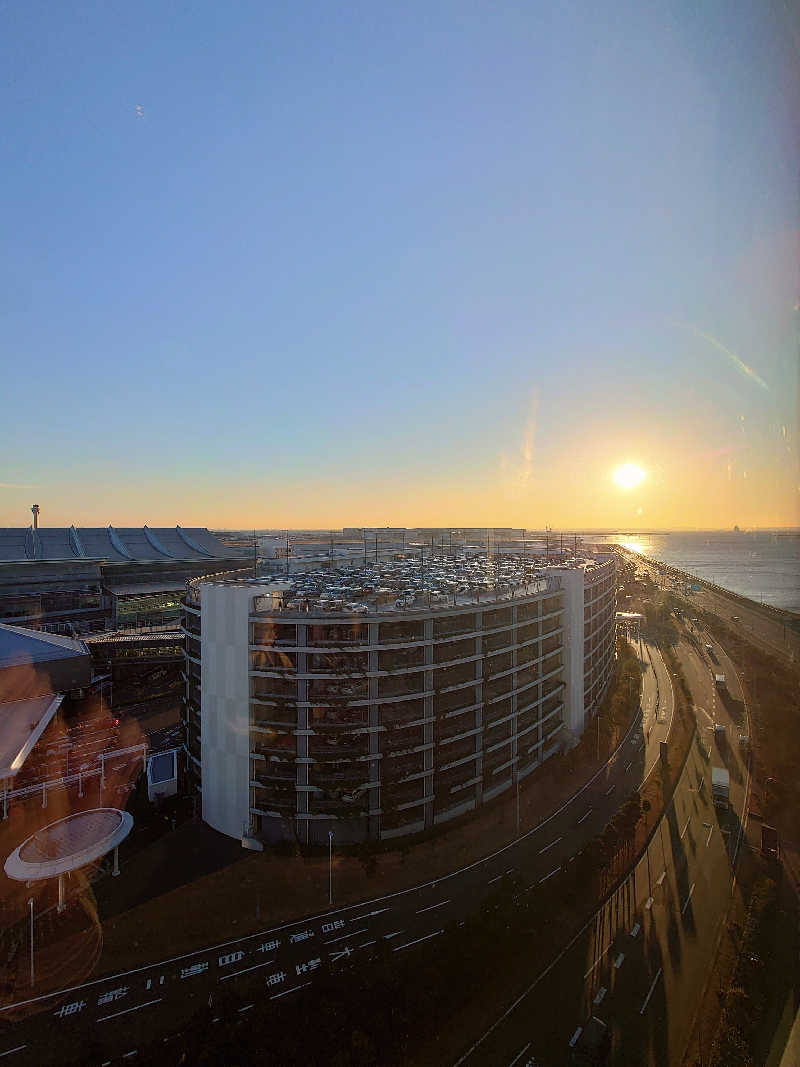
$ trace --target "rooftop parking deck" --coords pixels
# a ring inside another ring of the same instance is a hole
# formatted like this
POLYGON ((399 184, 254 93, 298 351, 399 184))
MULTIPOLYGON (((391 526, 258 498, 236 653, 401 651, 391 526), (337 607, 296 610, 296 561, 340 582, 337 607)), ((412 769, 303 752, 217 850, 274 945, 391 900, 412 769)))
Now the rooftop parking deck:
POLYGON ((190 605, 199 603, 199 588, 204 583, 246 585, 257 595, 256 612, 262 614, 302 615, 313 614, 360 615, 423 612, 557 592, 561 588, 559 573, 565 569, 593 569, 606 561, 592 557, 570 558, 550 564, 540 558, 519 554, 458 556, 438 554, 429 556, 407 553, 389 561, 369 562, 364 565, 318 568, 285 577, 269 575, 259 578, 199 578, 188 583, 187 599, 190 605))

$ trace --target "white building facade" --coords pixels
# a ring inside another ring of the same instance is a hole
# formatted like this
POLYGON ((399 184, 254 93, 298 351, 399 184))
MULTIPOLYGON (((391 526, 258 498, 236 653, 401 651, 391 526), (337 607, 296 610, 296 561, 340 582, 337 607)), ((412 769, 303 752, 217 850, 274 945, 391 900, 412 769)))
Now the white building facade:
POLYGON ((295 603, 267 581, 202 579, 190 583, 185 603, 186 674, 186 754, 202 799, 202 818, 217 830, 234 837, 325 843, 330 829, 339 841, 378 840, 414 834, 470 812, 517 785, 551 755, 578 742, 614 671, 615 558, 607 556, 548 569, 516 587, 502 586, 495 595, 453 596, 453 604, 387 607, 377 602, 362 615, 330 611, 313 602, 295 603))

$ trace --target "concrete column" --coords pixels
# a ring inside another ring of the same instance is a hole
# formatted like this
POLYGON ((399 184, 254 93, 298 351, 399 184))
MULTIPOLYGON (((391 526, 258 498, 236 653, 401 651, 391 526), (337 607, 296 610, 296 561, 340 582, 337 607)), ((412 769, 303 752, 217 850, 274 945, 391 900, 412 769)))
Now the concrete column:
MULTIPOLYGON (((518 713, 517 677, 515 672, 511 674, 512 683, 511 704, 512 719, 511 723, 512 727, 511 758, 516 760, 513 766, 513 774, 512 779, 515 783, 518 777, 519 769, 518 713)), ((515 603, 511 608, 512 617, 511 638, 513 645, 517 644, 518 629, 517 624, 517 607, 515 603)), ((513 648, 511 654, 511 661, 512 671, 517 665, 517 649, 513 648)))
MULTIPOLYGON (((480 779, 475 788, 475 795, 476 805, 481 805, 483 798, 483 759, 484 741, 482 729, 483 725, 483 663, 482 659, 483 651, 482 636, 479 632, 475 639, 474 654, 482 658, 475 660, 475 697, 477 706, 475 711, 474 726, 481 729, 481 733, 476 734, 476 750, 480 753, 475 762, 476 774, 480 779)), ((479 611, 475 613, 475 630, 482 631, 483 613, 479 611)))
MULTIPOLYGON (((433 650, 434 622, 432 618, 427 618, 424 623, 424 638, 427 643, 424 647, 425 656, 424 689, 428 691, 433 689, 433 650)), ((427 748, 424 753, 424 769, 427 772, 421 780, 424 795, 433 793, 434 783, 434 752, 433 748, 427 748)), ((433 826, 434 814, 434 803, 431 799, 425 803, 424 808, 425 828, 433 826)), ((432 721, 426 721, 424 728, 424 744, 432 745, 435 738, 434 725, 432 721)), ((432 720, 434 713, 434 698, 427 695, 424 699, 424 715, 426 720, 432 720)))
MULTIPOLYGON (((368 683, 369 701, 368 724, 371 729, 368 735, 370 760, 369 761, 369 781, 376 784, 369 789, 369 811, 376 813, 368 816, 368 835, 370 839, 379 840, 381 831, 381 734, 376 728, 381 725, 380 706, 378 702, 379 678, 371 677, 368 683)), ((370 648, 368 654, 368 669, 371 675, 379 670, 379 653, 375 647, 379 642, 379 623, 370 621, 368 639, 370 648)))
MULTIPOLYGON (((296 785, 307 787, 310 783, 310 765, 304 761, 309 755, 309 739, 305 731, 309 730, 309 713, 307 707, 301 707, 299 703, 308 701, 308 680, 298 678, 296 684, 296 698, 297 702, 296 713, 296 785)), ((296 811, 298 816, 309 814, 310 808, 309 791, 297 789, 296 794, 296 811)), ((310 819, 297 819, 299 824, 298 828, 307 845, 310 841, 310 819)), ((308 626, 300 622, 297 626, 297 646, 306 646, 308 626)), ((297 675, 306 674, 308 654, 300 651, 297 655, 297 675)))

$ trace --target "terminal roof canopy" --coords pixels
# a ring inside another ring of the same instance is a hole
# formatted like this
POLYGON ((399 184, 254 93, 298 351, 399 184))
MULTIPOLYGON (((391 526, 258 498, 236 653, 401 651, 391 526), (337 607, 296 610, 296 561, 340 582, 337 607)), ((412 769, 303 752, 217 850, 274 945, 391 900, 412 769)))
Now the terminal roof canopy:
POLYGON ((61 695, 50 694, 28 699, 0 702, 0 780, 15 777, 21 770, 27 757, 54 716, 63 699, 61 695))
POLYGON ((96 528, 72 528, 0 528, 0 562, 100 560, 111 562, 183 561, 225 559, 249 556, 249 550, 224 544, 206 528, 148 528, 116 528, 112 526, 96 528))
POLYGON ((0 670, 10 667, 48 662, 58 659, 68 659, 86 654, 86 649, 81 641, 67 637, 4 624, 0 624, 0 670))

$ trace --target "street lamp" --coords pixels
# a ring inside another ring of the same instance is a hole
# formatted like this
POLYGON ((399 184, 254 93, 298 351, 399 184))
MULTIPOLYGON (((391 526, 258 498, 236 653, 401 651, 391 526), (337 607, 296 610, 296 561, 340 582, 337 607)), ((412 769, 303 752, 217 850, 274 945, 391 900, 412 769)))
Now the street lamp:
POLYGON ((30 975, 31 987, 33 987, 35 982, 34 959, 34 899, 29 897, 30 921, 30 975))
POLYGON ((597 714, 596 717, 596 721, 597 729, 596 733, 597 743, 597 756, 596 756, 598 763, 600 760, 600 723, 601 715, 597 714))
POLYGON ((329 840, 329 900, 328 902, 329 906, 333 906, 332 872, 332 855, 333 831, 329 830, 328 834, 329 840))

